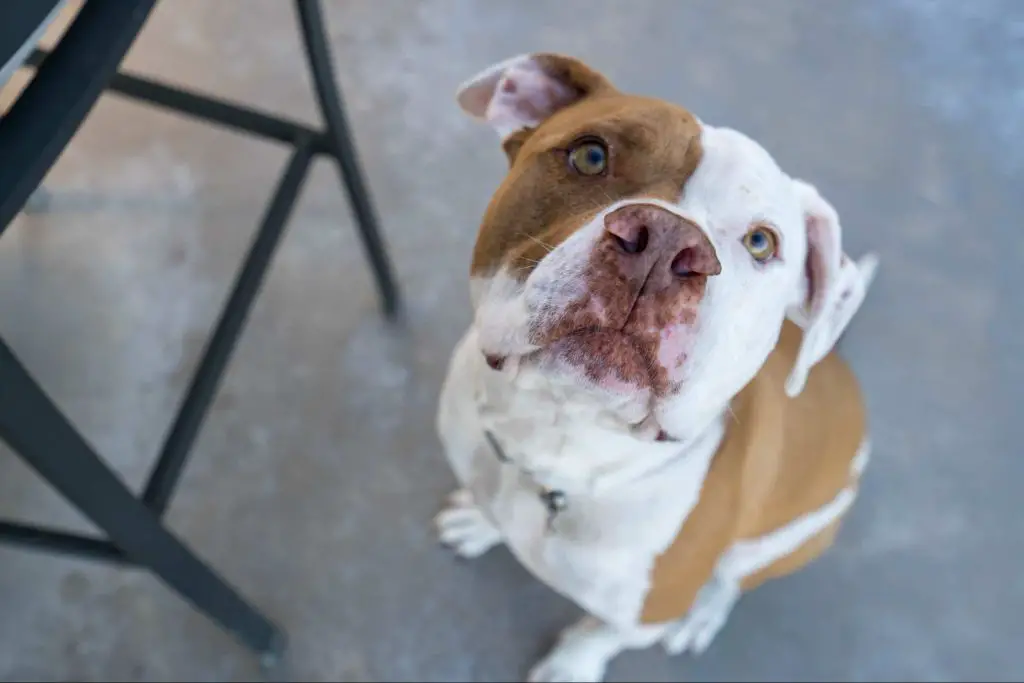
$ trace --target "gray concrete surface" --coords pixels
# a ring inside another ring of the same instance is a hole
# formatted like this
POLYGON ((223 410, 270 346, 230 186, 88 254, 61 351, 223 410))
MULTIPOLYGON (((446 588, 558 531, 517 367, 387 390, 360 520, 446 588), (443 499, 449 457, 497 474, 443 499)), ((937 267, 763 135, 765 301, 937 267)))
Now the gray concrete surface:
MULTIPOLYGON (((537 48, 583 56, 628 89, 680 101, 711 122, 736 126, 762 141, 790 171, 815 181, 841 211, 850 251, 879 250, 883 269, 843 348, 866 387, 877 448, 862 496, 833 553, 816 565, 745 598, 719 640, 702 658, 669 658, 659 650, 624 655, 611 669, 615 680, 1020 680, 1024 639, 1021 385, 1024 139, 1024 5, 1016 0, 819 2, 657 1, 340 0, 326 3, 339 74, 408 301, 407 324, 391 329, 377 317, 372 288, 333 169, 316 167, 170 513, 172 527, 291 632, 291 675, 302 680, 510 680, 521 674, 576 611, 529 577, 503 549, 474 563, 457 562, 433 542, 429 520, 452 482, 433 432, 434 403, 450 349, 469 317, 464 271, 479 216, 504 167, 490 132, 460 117, 450 97, 460 79, 498 59, 537 48)), ((145 473, 285 155, 278 148, 110 98, 101 102, 47 180, 58 196, 50 214, 20 218, 0 242, 0 332, 95 445, 133 486, 145 473)), ((250 655, 148 576, 92 564, 5 550, 0 552, 0 680, 245 680, 257 675, 250 655)), ((303 118, 315 115, 289 5, 275 0, 177 0, 161 4, 127 61, 131 67, 303 118)), ((6 451, 0 451, 0 513, 82 529, 88 527, 6 451)))

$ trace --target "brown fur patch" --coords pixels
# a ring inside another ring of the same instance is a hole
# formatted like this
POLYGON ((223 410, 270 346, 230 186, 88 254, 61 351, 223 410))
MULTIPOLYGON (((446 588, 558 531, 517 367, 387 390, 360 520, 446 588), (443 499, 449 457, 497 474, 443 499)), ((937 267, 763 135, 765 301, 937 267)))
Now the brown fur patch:
POLYGON ((601 383, 609 379, 613 379, 635 386, 647 386, 650 382, 652 364, 642 349, 635 341, 615 330, 592 330, 563 337, 553 344, 549 351, 553 357, 567 362, 575 367, 580 368, 588 379, 596 383, 601 383))
MULTIPOLYGON (((855 376, 834 350, 812 369, 803 393, 790 400, 784 393, 784 384, 798 353, 802 332, 790 322, 785 323, 777 346, 758 375, 734 398, 726 437, 715 456, 701 490, 700 498, 670 546, 657 558, 642 613, 643 624, 670 622, 685 615, 701 587, 710 579, 718 557, 736 541, 761 537, 830 502, 843 488, 857 483, 850 469, 866 432, 864 406, 855 376)), ((743 580, 742 587, 746 591, 769 579, 792 573, 812 561, 829 547, 840 525, 839 519, 789 554, 743 580)))
POLYGON ((514 277, 525 279, 543 257, 610 204, 627 197, 646 197, 676 202, 701 158, 700 131, 698 121, 685 109, 659 100, 622 94, 609 87, 600 87, 577 103, 560 110, 535 129, 511 135, 504 144, 512 159, 510 170, 486 210, 474 250, 471 269, 473 275, 488 275, 506 263, 514 277), (599 176, 579 176, 569 165, 566 151, 575 140, 592 135, 605 141, 609 149, 608 172, 599 176))

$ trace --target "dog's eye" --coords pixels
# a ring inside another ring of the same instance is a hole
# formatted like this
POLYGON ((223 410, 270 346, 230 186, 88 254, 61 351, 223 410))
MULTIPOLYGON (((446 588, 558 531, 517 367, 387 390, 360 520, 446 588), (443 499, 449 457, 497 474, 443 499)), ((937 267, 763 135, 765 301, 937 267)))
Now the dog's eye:
POLYGON ((752 230, 745 235, 743 239, 743 243, 745 247, 754 259, 762 263, 769 261, 777 255, 778 245, 778 240, 774 232, 767 228, 759 227, 752 230))
POLYGON ((569 162, 573 169, 582 175, 591 176, 599 175, 605 172, 608 162, 608 149, 602 142, 592 139, 579 142, 569 150, 569 162))

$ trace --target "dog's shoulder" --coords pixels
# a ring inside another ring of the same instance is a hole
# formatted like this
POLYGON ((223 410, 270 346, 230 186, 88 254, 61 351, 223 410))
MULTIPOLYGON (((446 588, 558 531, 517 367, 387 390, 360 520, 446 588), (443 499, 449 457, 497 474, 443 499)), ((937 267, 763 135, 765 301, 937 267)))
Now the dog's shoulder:
POLYGON ((796 357, 802 332, 796 326, 786 322, 778 346, 755 381, 759 385, 758 401, 776 407, 774 419, 779 421, 779 447, 748 461, 753 467, 746 473, 747 489, 760 488, 758 496, 745 496, 745 501, 757 507, 744 517, 739 533, 743 538, 756 537, 769 532, 827 503, 841 490, 850 485, 852 463, 866 437, 867 428, 864 404, 858 383, 851 369, 836 351, 832 351, 813 368, 803 392, 790 399, 784 393, 785 378, 796 357))
POLYGON ((778 466, 783 435, 778 418, 779 406, 768 399, 768 391, 762 382, 750 382, 731 402, 723 439, 712 461, 702 486, 699 500, 681 527, 673 542, 656 560, 642 614, 642 623, 660 623, 676 619, 687 612, 699 591, 712 575, 720 556, 732 545, 748 517, 754 513, 767 493, 763 483, 772 479, 778 466))
POLYGON ((833 351, 813 369, 803 392, 793 399, 786 396, 784 386, 789 371, 797 355, 802 333, 796 325, 786 322, 779 343, 759 373, 731 402, 724 438, 710 466, 698 502, 670 546, 657 558, 643 612, 643 623, 665 622, 686 613, 700 589, 711 576, 719 557, 736 541, 762 536, 827 503, 850 483, 852 461, 858 452, 865 433, 864 410, 857 382, 846 363, 833 351))

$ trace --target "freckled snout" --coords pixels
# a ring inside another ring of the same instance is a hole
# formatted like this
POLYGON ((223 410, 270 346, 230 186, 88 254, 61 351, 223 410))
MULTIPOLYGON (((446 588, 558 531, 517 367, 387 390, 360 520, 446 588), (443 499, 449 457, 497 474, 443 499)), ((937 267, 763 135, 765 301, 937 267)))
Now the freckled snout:
POLYGON ((693 326, 710 277, 722 270, 713 242, 700 227, 660 205, 641 202, 620 207, 605 215, 603 230, 590 255, 581 281, 567 281, 575 288, 582 284, 585 292, 548 324, 535 326, 532 339, 540 346, 548 346, 548 356, 581 369, 590 380, 607 388, 626 391, 648 386, 659 392, 668 388, 668 374, 685 362, 689 331, 693 326))
POLYGON ((609 250, 621 272, 628 278, 642 271, 645 278, 644 294, 650 294, 671 287, 678 278, 718 275, 721 268, 715 249, 705 233, 695 224, 672 212, 654 204, 631 204, 618 209, 605 216, 605 239, 611 242, 613 249, 609 250))

